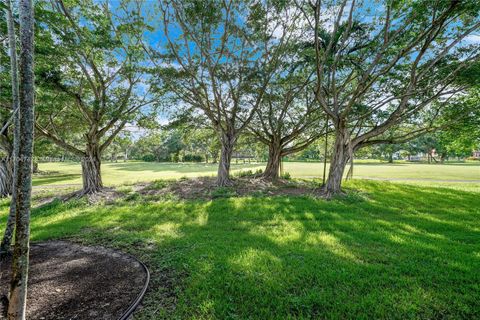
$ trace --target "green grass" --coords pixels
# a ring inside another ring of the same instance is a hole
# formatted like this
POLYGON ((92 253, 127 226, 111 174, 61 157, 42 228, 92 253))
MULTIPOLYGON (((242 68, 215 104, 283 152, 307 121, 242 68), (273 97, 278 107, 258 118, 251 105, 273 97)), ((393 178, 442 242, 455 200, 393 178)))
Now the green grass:
MULTIPOLYGON (((104 184, 108 186, 127 184, 138 182, 151 181, 162 179, 177 179, 183 177, 214 176, 217 172, 218 165, 214 164, 196 163, 171 163, 141 162, 133 161, 131 162, 120 162, 116 163, 106 162, 102 164, 102 175, 104 184)), ((56 162, 54 163, 39 163, 39 170, 46 172, 50 174, 34 176, 33 186, 48 185, 73 184, 82 184, 80 163, 68 162, 62 163, 56 162)), ((232 171, 247 170, 251 169, 262 168, 264 165, 258 164, 232 164, 232 171)))
MULTIPOLYGON (((354 167, 354 178, 379 178, 410 179, 417 180, 421 179, 446 180, 480 180, 480 163, 440 164, 398 163, 391 164, 378 162, 366 162, 360 161, 354 167)), ((110 186, 145 181, 152 181, 160 179, 177 179, 181 177, 212 176, 216 174, 217 164, 154 163, 142 162, 125 162, 113 163, 105 162, 102 166, 102 174, 105 185, 110 186)), ((33 182, 34 186, 46 185, 81 184, 81 169, 79 163, 39 163, 39 170, 53 173, 36 176, 33 182)), ((323 164, 316 162, 285 162, 285 169, 293 178, 305 178, 322 177, 323 164)), ((254 164, 232 164, 233 172, 262 169, 266 165, 262 163, 254 164)))
MULTIPOLYGON (((345 185, 354 190, 346 198, 328 201, 305 197, 267 197, 223 198, 210 201, 149 201, 138 196, 106 206, 90 206, 81 201, 54 203, 32 212, 32 241, 66 238, 115 247, 131 252, 146 262, 152 272, 152 283, 144 301, 144 306, 136 315, 136 319, 309 319, 472 319, 480 317, 480 192, 438 187, 419 186, 375 181, 353 181, 345 185)), ((1 223, 5 223, 6 206, 2 205, 1 223)))
MULTIPOLYGON (((354 178, 384 178, 407 179, 423 179, 446 180, 480 180, 480 163, 457 163, 437 164, 415 163, 398 162, 393 164, 378 162, 360 162, 354 164, 354 178)), ((317 176, 322 174, 323 170, 323 164, 318 162, 314 163, 310 162, 287 162, 285 165, 285 170, 291 173, 294 177, 299 178, 317 176)))

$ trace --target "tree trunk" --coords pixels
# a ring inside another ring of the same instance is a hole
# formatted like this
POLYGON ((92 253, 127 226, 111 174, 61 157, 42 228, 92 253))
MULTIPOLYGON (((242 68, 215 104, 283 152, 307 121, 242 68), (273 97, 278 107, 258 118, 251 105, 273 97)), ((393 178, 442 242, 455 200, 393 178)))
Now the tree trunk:
POLYGON ((6 197, 12 194, 13 188, 13 161, 12 157, 8 156, 5 160, 0 160, 0 198, 6 197))
POLYGON ((390 152, 388 155, 388 163, 393 163, 393 153, 390 152))
POLYGON ((345 129, 341 126, 338 128, 336 128, 336 134, 334 147, 330 165, 328 179, 325 188, 326 196, 330 197, 341 193, 341 186, 342 180, 346 165, 349 159, 348 140, 345 129))
POLYGON ((35 174, 39 172, 38 166, 38 162, 37 161, 33 161, 32 164, 32 169, 31 169, 33 174, 35 174))
POLYGON ((101 175, 101 159, 99 149, 94 145, 92 146, 88 145, 87 148, 87 152, 86 156, 82 158, 82 167, 83 189, 83 194, 92 194, 100 191, 103 187, 101 175))
POLYGON ((16 191, 16 217, 15 242, 12 266, 12 275, 8 311, 8 320, 25 319, 26 307, 29 254, 31 190, 32 174, 31 170, 32 166, 34 123, 34 95, 35 91, 34 82, 34 17, 32 0, 19 0, 19 7, 20 35, 21 50, 19 63, 20 77, 20 126, 19 157, 17 174, 15 178, 17 182, 16 191))
POLYGON ((232 182, 230 178, 230 168, 233 149, 236 139, 235 135, 231 133, 222 133, 221 142, 221 152, 218 170, 217 179, 217 186, 231 186, 232 182))
MULTIPOLYGON (((11 157, 5 162, 5 167, 6 173, 10 177, 6 177, 5 180, 7 184, 6 186, 9 190, 9 192, 12 196, 9 213, 3 237, 0 246, 0 259, 3 259, 3 256, 9 254, 11 249, 11 244, 15 227, 16 203, 16 178, 18 167, 15 168, 15 166, 19 166, 13 162, 17 161, 11 157)), ((18 156, 18 149, 16 153, 18 156)))
POLYGON ((7 0, 7 17, 9 40, 10 61, 11 67, 12 104, 14 115, 13 129, 14 127, 12 153, 9 161, 12 167, 10 183, 12 199, 10 204, 9 213, 3 238, 0 247, 0 254, 10 252, 13 235, 15 229, 17 188, 17 181, 19 161, 19 147, 20 131, 19 88, 18 75, 17 52, 15 30, 11 2, 10 0, 7 0))
POLYGON ((279 178, 280 171, 281 155, 282 153, 281 146, 278 144, 273 143, 269 145, 269 153, 266 168, 263 174, 263 178, 267 180, 274 181, 278 180, 279 178))

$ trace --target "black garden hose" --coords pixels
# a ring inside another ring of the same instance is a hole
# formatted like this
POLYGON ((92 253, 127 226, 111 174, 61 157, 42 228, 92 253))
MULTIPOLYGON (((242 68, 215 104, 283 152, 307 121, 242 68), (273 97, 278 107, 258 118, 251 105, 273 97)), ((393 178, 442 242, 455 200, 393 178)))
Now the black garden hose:
POLYGON ((150 280, 150 273, 148 269, 145 264, 136 258, 136 257, 129 255, 129 256, 140 264, 144 270, 146 274, 146 279, 141 291, 130 305, 126 311, 117 319, 120 320, 126 320, 131 316, 138 306, 142 300, 147 290, 150 280))

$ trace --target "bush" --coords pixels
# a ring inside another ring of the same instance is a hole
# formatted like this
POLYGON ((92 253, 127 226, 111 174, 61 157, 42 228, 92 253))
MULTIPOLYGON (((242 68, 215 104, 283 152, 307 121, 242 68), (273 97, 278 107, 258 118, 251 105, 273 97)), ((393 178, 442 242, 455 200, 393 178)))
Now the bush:
POLYGON ((242 171, 244 170, 236 172, 235 171, 233 175, 236 177, 249 177, 254 175, 253 171, 251 170, 242 171))
POLYGON ((203 157, 199 155, 191 154, 187 154, 183 156, 183 161, 186 162, 201 162, 203 161, 203 157))
POLYGON ((258 169, 254 171, 250 170, 240 171, 234 173, 233 175, 236 177, 252 177, 261 175, 263 172, 263 170, 262 169, 258 169))
POLYGON ((156 161, 156 157, 152 154, 147 154, 143 156, 142 159, 143 161, 148 162, 154 162, 156 161))

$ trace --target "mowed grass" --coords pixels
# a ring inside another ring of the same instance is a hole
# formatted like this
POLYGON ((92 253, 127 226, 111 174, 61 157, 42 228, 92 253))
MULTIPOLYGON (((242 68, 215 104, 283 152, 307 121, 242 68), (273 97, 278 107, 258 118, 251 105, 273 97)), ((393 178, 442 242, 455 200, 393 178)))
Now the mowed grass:
MULTIPOLYGON (((178 163, 130 161, 132 162, 116 162, 118 163, 106 162, 102 163, 102 178, 105 185, 110 186, 142 182, 152 181, 160 179, 178 179, 184 177, 213 176, 217 174, 218 164, 192 163, 178 163)), ((44 175, 36 175, 33 180, 33 186, 48 185, 73 184, 82 184, 80 163, 70 162, 54 162, 52 163, 39 163, 39 170, 43 171, 50 174, 44 175)), ((255 170, 260 168, 264 168, 264 164, 238 164, 232 163, 232 172, 243 170, 255 170)))
MULTIPOLYGON (((32 241, 60 238, 71 238, 77 241, 114 247, 130 252, 146 262, 152 273, 152 283, 141 308, 135 315, 136 319, 421 319, 480 319, 480 192, 437 187, 416 186, 378 181, 352 181, 345 184, 351 191, 347 197, 330 201, 307 197, 252 197, 217 199, 210 201, 190 201, 144 198, 124 187, 126 198, 109 205, 87 205, 84 201, 57 202, 32 212, 32 241)), ((4 201, 1 219, 3 228, 6 215, 6 205, 4 201)))
MULTIPOLYGON (((354 178, 369 178, 419 180, 465 180, 469 181, 480 180, 480 163, 436 164, 408 163, 396 163, 392 164, 377 162, 359 162, 354 165, 354 178)), ((108 186, 162 179, 177 179, 183 177, 214 176, 217 171, 217 165, 213 164, 137 162, 122 162, 114 163, 106 162, 102 164, 103 183, 108 186)), ((66 163, 39 163, 39 169, 51 173, 47 175, 35 175, 33 182, 34 186, 46 185, 81 184, 81 164, 68 162, 66 163)), ((323 173, 323 164, 318 162, 286 162, 283 169, 290 173, 293 178, 321 178, 323 173)), ((232 163, 233 172, 264 169, 265 163, 241 164, 232 163)))

